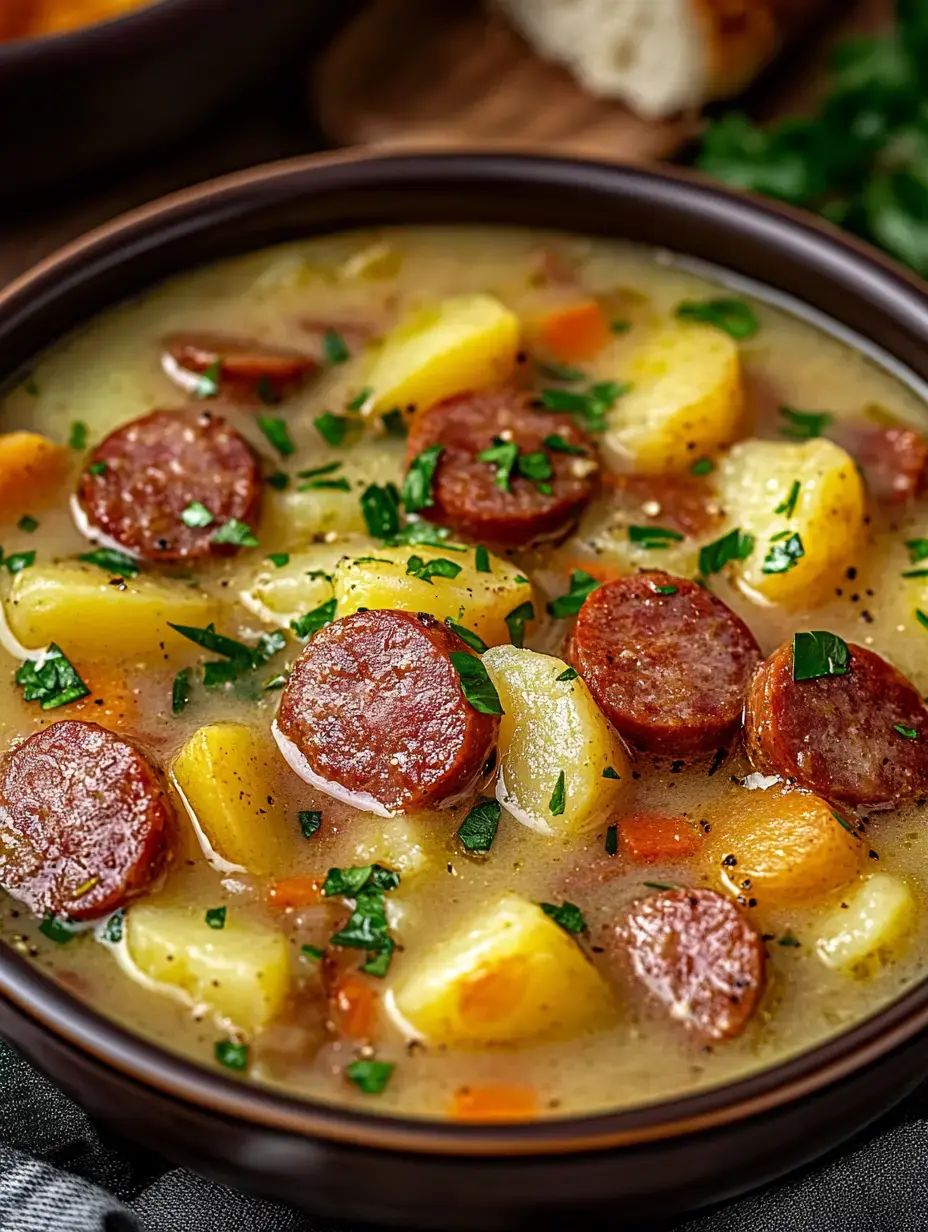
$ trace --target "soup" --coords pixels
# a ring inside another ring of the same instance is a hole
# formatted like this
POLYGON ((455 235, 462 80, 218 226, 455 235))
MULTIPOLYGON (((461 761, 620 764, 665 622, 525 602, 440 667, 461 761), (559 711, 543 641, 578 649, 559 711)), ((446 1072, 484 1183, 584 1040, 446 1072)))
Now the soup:
POLYGON ((0 17, 0 41, 24 38, 30 38, 63 33, 118 17, 153 0, 4 0, 0 17))
POLYGON ((771 306, 739 297, 640 247, 530 232, 437 228, 323 237, 224 263, 172 281, 98 319, 43 358, 0 410, 0 541, 4 551, 0 795, 2 935, 80 999, 161 1045, 250 1080, 322 1100, 422 1116, 484 1121, 572 1115, 646 1103, 732 1080, 807 1049, 880 1009, 922 976, 927 944, 926 877, 928 557, 924 407, 914 391, 862 353, 771 306))

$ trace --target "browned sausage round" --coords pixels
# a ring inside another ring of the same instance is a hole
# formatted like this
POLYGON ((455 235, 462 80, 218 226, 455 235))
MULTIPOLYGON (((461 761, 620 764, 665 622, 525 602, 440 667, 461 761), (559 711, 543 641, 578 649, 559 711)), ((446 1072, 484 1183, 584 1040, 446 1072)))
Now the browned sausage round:
POLYGON ((452 527, 463 536, 500 545, 517 546, 567 530, 592 496, 597 467, 593 445, 570 417, 532 409, 529 395, 512 388, 460 395, 413 415, 408 441, 408 463, 428 447, 442 445, 433 484, 434 504, 420 511, 425 518, 452 527), (534 479, 521 475, 516 461, 504 483, 499 464, 478 457, 497 443, 517 445, 520 457, 542 454, 551 470, 548 478, 534 479), (578 453, 565 452, 544 443, 556 437, 578 453))
POLYGON ((318 370, 319 365, 314 358, 297 351, 275 347, 252 340, 217 334, 190 333, 170 336, 163 343, 162 365, 168 376, 188 392, 196 388, 202 375, 215 370, 218 384, 224 394, 238 400, 254 401, 279 399, 318 370))
POLYGON ((750 686, 745 711, 745 732, 748 755, 756 769, 781 776, 830 800, 858 805, 890 802, 928 793, 928 713, 917 690, 888 662, 864 647, 849 644, 849 669, 846 674, 793 681, 793 641, 785 643, 757 669, 750 686))
POLYGON ((828 435, 850 454, 859 465, 870 493, 879 505, 900 505, 911 501, 928 485, 928 440, 915 430, 901 426, 881 426, 865 420, 838 419, 829 428, 828 435))
POLYGON ((261 481, 258 461, 248 444, 226 421, 207 412, 156 411, 115 430, 93 451, 80 482, 79 499, 91 534, 96 532, 133 555, 164 563, 235 551, 234 547, 214 541, 218 530, 232 518, 249 525, 257 516, 261 481), (212 518, 208 525, 188 525, 183 516, 192 504, 203 505, 212 518))
POLYGON ((692 581, 656 571, 629 576, 604 584, 588 596, 581 609, 568 648, 568 658, 587 683, 601 709, 632 744, 653 753, 683 757, 710 752, 732 739, 740 724, 745 688, 762 653, 748 627, 718 599, 692 581))
POLYGON ((762 940, 728 897, 712 889, 673 889, 659 892, 635 904, 607 939, 607 952, 617 950, 647 991, 667 1008, 671 1016, 703 1039, 727 1040, 741 1033, 758 1005, 764 987, 765 955, 762 940))
POLYGON ((342 788, 344 792, 369 796, 385 810, 395 811, 435 805, 462 794, 477 780, 497 741, 499 716, 479 712, 463 696, 459 675, 449 655, 455 652, 472 653, 449 628, 427 615, 388 610, 370 610, 343 617, 315 634, 293 667, 281 699, 277 721, 278 735, 290 743, 281 749, 299 774, 303 768, 292 755, 295 747, 313 776, 342 788))
POLYGON ((166 832, 174 814, 156 771, 133 744, 93 722, 64 720, 35 733, 7 755, 0 768, 0 884, 37 914, 62 914, 77 920, 95 919, 116 909, 148 887, 162 864, 166 832))

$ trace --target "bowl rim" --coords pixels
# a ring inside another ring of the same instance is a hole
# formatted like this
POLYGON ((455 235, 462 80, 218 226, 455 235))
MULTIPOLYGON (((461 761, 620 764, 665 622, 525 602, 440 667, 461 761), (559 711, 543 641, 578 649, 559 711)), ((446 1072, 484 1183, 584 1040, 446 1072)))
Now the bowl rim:
MULTIPOLYGON (((166 1097, 251 1125, 348 1146, 429 1156, 518 1157, 578 1154, 640 1145, 722 1128, 809 1098, 903 1046, 928 1028, 928 976, 881 1010, 826 1041, 756 1073, 691 1094, 615 1111, 502 1125, 468 1125, 380 1113, 308 1099, 268 1086, 247 1083, 184 1057, 109 1020, 0 941, 0 996, 30 1021, 31 1028, 166 1097)), ((619 196, 635 187, 658 195, 683 194, 691 211, 708 204, 719 219, 736 220, 745 229, 774 226, 781 245, 816 254, 822 277, 839 268, 862 279, 870 295, 898 303, 897 315, 928 340, 928 286, 863 242, 798 209, 728 188, 682 168, 630 166, 530 149, 403 150, 353 151, 303 156, 241 171, 183 190, 123 214, 57 250, 0 290, 0 320, 26 312, 47 284, 58 283, 68 295, 69 273, 96 260, 131 264, 146 236, 168 231, 186 215, 206 214, 237 202, 244 214, 257 213, 288 192, 308 195, 307 186, 321 195, 338 187, 376 186, 377 180, 409 186, 441 171, 460 180, 492 176, 503 187, 512 183, 545 185, 559 189, 582 181, 619 196)), ((162 0, 152 8, 178 8, 189 0, 162 0)))

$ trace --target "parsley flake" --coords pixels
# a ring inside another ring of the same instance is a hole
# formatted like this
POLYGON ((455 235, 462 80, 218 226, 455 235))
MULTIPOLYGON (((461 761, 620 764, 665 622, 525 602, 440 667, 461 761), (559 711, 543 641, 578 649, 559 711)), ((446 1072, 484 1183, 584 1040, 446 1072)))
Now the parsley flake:
POLYGON ((484 450, 477 455, 478 460, 493 465, 495 469, 495 485, 506 491, 511 491, 511 475, 518 459, 519 449, 517 444, 511 441, 507 441, 495 436, 493 446, 484 450))
POLYGON ((189 668, 184 668, 177 673, 174 679, 172 687, 172 713, 176 715, 182 712, 190 701, 190 683, 191 673, 189 668))
POLYGON ((383 540, 391 538, 397 534, 400 525, 399 514, 399 493, 393 484, 385 486, 371 485, 362 493, 360 500, 362 512, 369 534, 374 538, 383 540))
POLYGON ((433 486, 434 477, 439 458, 445 448, 440 444, 435 444, 420 452, 411 462, 404 480, 402 491, 402 501, 407 511, 414 512, 434 505, 433 486))
POLYGON ((524 643, 524 636, 525 626, 528 621, 534 620, 535 616, 534 605, 527 600, 515 608, 504 618, 510 635, 511 642, 514 646, 522 647, 524 643))
POLYGON ((477 572, 488 573, 492 572, 490 562, 489 553, 486 547, 478 545, 475 550, 475 568, 477 572))
POLYGON ((458 828, 457 837, 467 851, 477 854, 488 854, 496 835, 502 807, 496 800, 486 797, 480 797, 458 828))
POLYGON ((222 359, 215 359, 204 371, 199 377, 193 391, 194 398, 206 399, 218 396, 222 371, 222 359))
POLYGON ((559 434, 552 434, 545 437, 543 441, 544 446, 553 452, 566 454, 573 456, 585 456, 586 452, 585 448, 581 446, 572 444, 559 434))
POLYGON ((39 521, 30 515, 23 515, 19 520, 17 524, 20 531, 27 533, 33 533, 39 526, 39 521))
POLYGON ((374 1060, 366 1060, 362 1059, 351 1062, 345 1069, 346 1076, 352 1082, 365 1094, 379 1094, 383 1092, 388 1084, 395 1068, 393 1063, 374 1060))
POLYGON ((215 1056, 217 1061, 228 1069, 237 1072, 245 1072, 248 1065, 248 1044, 238 1043, 231 1040, 222 1040, 215 1043, 215 1056))
POLYGON ((342 336, 335 329, 328 329, 323 336, 323 355, 326 364, 330 366, 342 364, 348 361, 350 357, 350 352, 342 336))
POLYGON ((82 562, 91 564, 107 571, 115 576, 126 578, 132 578, 138 575, 141 569, 140 565, 135 559, 116 549, 102 548, 79 555, 78 559, 82 562))
POLYGON ((593 432, 603 432, 607 426, 607 414, 613 407, 618 399, 631 390, 631 384, 620 382, 602 382, 591 386, 585 393, 552 389, 541 391, 541 402, 544 409, 573 415, 586 430, 593 432))
POLYGON ((296 451, 296 447, 291 439, 287 425, 282 418, 273 416, 257 416, 256 423, 258 427, 270 444, 280 455, 285 457, 293 455, 296 451))
POLYGON ((829 412, 807 412, 794 409, 787 406, 781 406, 778 413, 787 421, 781 428, 781 435, 796 440, 808 440, 820 437, 832 421, 833 415, 829 412))
POLYGON ((605 846, 607 856, 613 857, 617 854, 618 848, 618 828, 617 824, 612 824, 607 827, 605 846))
POLYGON ((26 702, 39 701, 43 710, 54 709, 89 695, 90 691, 58 645, 53 641, 41 661, 29 660, 15 673, 15 682, 22 687, 26 702))
POLYGON ((698 477, 710 474, 715 468, 715 463, 713 459, 707 456, 704 456, 694 461, 690 468, 690 474, 698 477))
POLYGON ((330 446, 336 447, 342 445, 352 425, 352 421, 347 416, 339 416, 329 412, 325 412, 314 419, 314 425, 321 436, 330 446))
POLYGON ((215 519, 213 514, 205 505, 198 501, 193 501, 182 511, 180 516, 183 523, 190 528, 203 528, 212 525, 215 519))
POLYGON ((313 633, 323 628, 335 619, 337 601, 334 597, 300 617, 290 622, 290 627, 300 639, 306 639, 313 633))
POLYGON ((801 489, 801 484, 798 479, 793 481, 791 487, 787 496, 775 509, 774 513, 783 515, 789 519, 793 516, 801 489))
POLYGON ((780 541, 771 540, 770 548, 762 564, 761 572, 765 574, 780 574, 788 571, 796 566, 805 553, 801 538, 798 533, 787 534, 787 537, 777 537, 780 541))
POLYGON ((908 727, 900 723, 895 723, 892 728, 905 738, 912 741, 919 740, 920 736, 917 729, 908 727))
POLYGON ((321 810, 300 810, 299 815, 299 824, 303 837, 308 839, 314 836, 318 832, 321 827, 322 821, 322 814, 321 810))
POLYGON ((847 644, 838 636, 826 631, 796 632, 793 641, 793 668, 792 677, 794 681, 804 681, 830 676, 842 676, 848 673, 850 666, 850 656, 847 644))
POLYGON ((221 930, 225 927, 227 911, 226 906, 216 908, 208 909, 205 914, 205 921, 208 927, 215 930, 221 930))
POLYGON ((66 918, 50 914, 44 917, 39 927, 39 931, 51 940, 58 944, 66 944, 74 939, 79 933, 66 918))
POLYGON ((611 766, 607 766, 602 772, 601 777, 606 779, 617 780, 621 778, 620 774, 611 766))
POLYGON ((74 421, 70 426, 68 441, 68 447, 73 450, 78 451, 82 451, 86 449, 88 438, 88 428, 87 424, 81 421, 74 421))
POLYGON ((559 682, 566 682, 571 681, 577 678, 579 674, 575 668, 570 665, 561 672, 555 679, 559 682))
POLYGON ((452 651, 449 656, 458 676, 463 696, 474 709, 481 713, 501 715, 504 713, 497 691, 482 661, 472 654, 462 651, 452 651))
POLYGON ((572 934, 578 934, 584 931, 586 924, 582 912, 578 906, 566 901, 559 906, 545 902, 539 904, 545 914, 566 931, 572 934))
POLYGON ((712 325, 724 331, 738 341, 751 338, 758 332, 759 322, 751 306, 743 300, 723 297, 698 301, 682 301, 676 309, 675 315, 678 319, 703 323, 712 325))
POLYGON ((684 535, 671 529, 658 526, 641 526, 633 525, 628 527, 628 537, 630 542, 648 550, 668 548, 672 542, 679 542, 684 539, 684 535))
POLYGON ((231 518, 220 527, 216 531, 212 538, 213 543, 233 545, 239 547, 259 547, 259 542, 248 525, 235 518, 231 518))
POLYGON ((451 617, 446 617, 444 621, 445 625, 453 631, 466 645, 479 654, 484 653, 488 648, 484 640, 474 632, 462 625, 456 622, 451 617))
POLYGON ((744 561, 754 549, 755 541, 753 536, 736 528, 724 536, 700 549, 698 564, 700 575, 707 576, 719 571, 732 561, 744 561))
POLYGON ((569 589, 567 593, 556 598, 548 603, 547 608, 550 615, 558 619, 563 619, 577 614, 588 596, 599 587, 601 583, 589 574, 581 570, 575 570, 572 574, 569 589))
POLYGON ((413 576, 426 583, 434 585, 433 578, 438 577, 453 579, 461 572, 461 566, 455 562, 445 558, 439 558, 429 561, 425 561, 417 555, 412 555, 407 562, 407 576, 413 576))
POLYGON ((565 773, 562 769, 558 776, 555 787, 549 802, 549 811, 552 816, 559 816, 564 814, 566 803, 566 786, 565 773))

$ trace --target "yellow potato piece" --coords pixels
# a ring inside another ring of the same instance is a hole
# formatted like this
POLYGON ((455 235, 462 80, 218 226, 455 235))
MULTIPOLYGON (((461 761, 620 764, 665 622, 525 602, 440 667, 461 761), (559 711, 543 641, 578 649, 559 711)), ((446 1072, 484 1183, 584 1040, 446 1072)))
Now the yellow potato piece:
POLYGON ((271 739, 242 724, 224 722, 203 726, 191 736, 173 763, 172 776, 208 843, 220 860, 255 874, 266 875, 279 870, 285 861, 286 820, 278 800, 279 759, 271 739))
POLYGON ((420 310, 388 334, 365 382, 375 393, 369 410, 378 415, 396 408, 424 409, 448 397, 466 390, 486 388, 503 382, 513 374, 520 336, 520 323, 513 313, 492 296, 477 294, 450 298, 431 308, 420 310))
POLYGON ((706 325, 673 323, 652 335, 645 345, 633 354, 622 376, 633 384, 629 392, 618 399, 608 415, 608 428, 601 443, 608 459, 624 467, 651 474, 684 471, 697 459, 736 438, 742 417, 744 403, 738 347, 727 333, 706 325))
POLYGON ((23 431, 0 435, 0 518, 17 518, 42 503, 65 473, 68 465, 68 451, 39 434, 23 431))
POLYGON ((844 895, 842 904, 834 909, 822 922, 816 947, 819 958, 826 965, 845 974, 864 977, 871 975, 884 963, 896 957, 905 944, 915 923, 916 905, 913 893, 905 882, 888 873, 877 873, 867 879, 850 893, 844 895))
POLYGON ((866 845, 841 824, 826 800, 808 793, 771 787, 766 790, 738 789, 726 797, 721 811, 712 818, 711 860, 726 889, 743 900, 755 899, 760 909, 804 904, 827 896, 852 882, 859 874, 866 857, 866 845))
POLYGON ((538 905, 509 892, 482 907, 461 924, 454 934, 422 953, 407 952, 393 996, 397 1010, 408 1023, 427 1040, 468 1048, 517 1043, 550 1034, 568 1035, 596 1029, 610 1020, 614 1007, 610 990, 571 936, 544 914, 538 905))
POLYGON ((499 771, 497 798, 520 822, 545 835, 573 835, 596 827, 616 804, 631 779, 631 766, 623 745, 595 703, 584 681, 579 676, 565 681, 557 679, 569 666, 558 658, 511 646, 495 646, 483 656, 484 665, 500 696, 503 709, 498 745, 499 771), (560 814, 551 810, 563 774, 563 806, 560 814), (602 777, 609 766, 617 772, 619 779, 602 777))
POLYGON ((134 905, 125 914, 125 936, 129 957, 143 975, 157 984, 180 988, 195 1005, 206 1005, 214 1016, 245 1032, 253 1032, 265 1026, 281 1010, 291 981, 288 946, 285 936, 239 915, 234 905, 228 907, 223 929, 215 929, 206 924, 205 909, 151 902, 134 905))
POLYGON ((170 651, 190 644, 167 626, 171 623, 204 627, 215 615, 213 600, 186 582, 143 574, 115 586, 107 570, 73 561, 53 564, 37 564, 15 575, 5 608, 11 630, 23 645, 34 649, 55 641, 72 657, 87 662, 110 660, 115 656, 135 654, 149 656, 160 652, 161 643, 170 651))
POLYGON ((377 863, 400 874, 404 886, 437 864, 438 856, 434 841, 427 833, 423 823, 412 817, 399 817, 378 822, 373 830, 358 841, 354 849, 352 861, 357 867, 377 863))
POLYGON ((745 591, 770 602, 804 606, 821 600, 854 560, 863 533, 866 508, 863 484, 854 462, 846 452, 829 440, 817 439, 801 443, 763 441, 751 439, 735 445, 725 459, 720 470, 719 493, 732 525, 753 536, 756 544, 747 559, 732 566, 736 580, 745 591), (800 537, 803 554, 784 572, 771 572, 777 553, 795 534, 800 537))
POLYGON ((474 548, 463 551, 447 547, 435 548, 416 545, 412 547, 370 549, 361 559, 344 558, 335 569, 334 586, 339 617, 355 612, 360 608, 424 612, 442 620, 450 618, 476 633, 489 645, 510 641, 510 634, 504 618, 521 605, 534 599, 531 583, 516 581, 525 574, 498 556, 489 555, 490 572, 477 572, 474 548), (408 573, 409 563, 413 556, 426 563, 440 559, 451 561, 461 569, 454 578, 435 576, 428 582, 408 573))
POLYGON ((293 554, 285 565, 276 567, 268 561, 245 576, 241 583, 240 600, 249 611, 264 621, 282 628, 289 628, 290 622, 330 600, 334 595, 332 580, 337 563, 348 554, 362 555, 372 550, 370 541, 358 536, 314 546, 306 551, 293 554))

